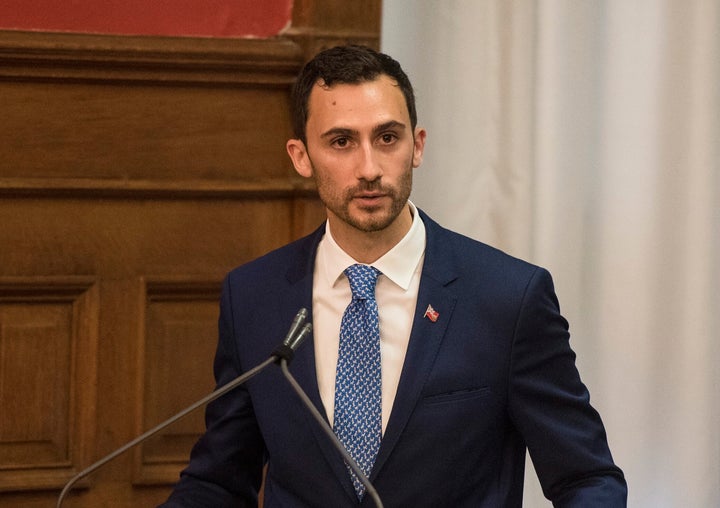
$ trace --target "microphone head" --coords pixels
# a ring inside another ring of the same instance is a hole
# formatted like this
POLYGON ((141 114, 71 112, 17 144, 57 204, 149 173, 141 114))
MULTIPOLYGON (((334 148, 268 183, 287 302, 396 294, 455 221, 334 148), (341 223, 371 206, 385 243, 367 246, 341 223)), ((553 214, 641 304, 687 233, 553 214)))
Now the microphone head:
POLYGON ((308 338, 311 333, 312 329, 312 323, 306 323, 300 332, 294 338, 288 345, 293 351, 297 351, 300 345, 308 338))
POLYGON ((276 357, 276 363, 283 359, 289 364, 292 360, 297 349, 301 343, 305 341, 310 334, 313 326, 307 322, 301 330, 300 328, 307 318, 308 312, 305 308, 301 308, 295 317, 288 333, 283 342, 273 351, 272 355, 276 357))
POLYGON ((308 315, 308 312, 306 308, 301 308, 296 315, 286 336, 283 342, 284 345, 289 346, 293 339, 298 333, 299 329, 306 320, 308 315))

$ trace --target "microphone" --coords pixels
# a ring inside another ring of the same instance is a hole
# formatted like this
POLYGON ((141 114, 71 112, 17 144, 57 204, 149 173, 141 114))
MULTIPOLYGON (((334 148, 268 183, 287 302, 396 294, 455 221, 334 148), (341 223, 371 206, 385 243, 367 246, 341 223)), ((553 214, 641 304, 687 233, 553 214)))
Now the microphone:
POLYGON ((286 336, 282 344, 289 345, 298 334, 298 331, 303 324, 306 320, 308 315, 307 309, 301 308, 296 315, 286 336))
MULTIPOLYGON (((370 481, 337 437, 328 423, 320 413, 299 384, 289 371, 288 366, 290 360, 284 357, 279 357, 278 361, 284 375, 305 406, 330 440, 333 445, 341 455, 346 463, 352 470, 366 489, 366 493, 371 497, 378 508, 384 508, 378 493, 370 481)), ((307 324, 293 342, 293 349, 296 349, 305 339, 309 333, 311 325, 307 324)))
POLYGON ((294 354, 297 348, 305 339, 309 334, 312 328, 310 323, 305 324, 304 328, 298 333, 298 329, 300 328, 307 318, 308 311, 303 307, 297 314, 291 325, 290 330, 281 344, 273 351, 272 355, 276 357, 276 362, 280 361, 284 357, 289 363, 294 358, 294 354), (303 337, 298 340, 299 336, 303 337))
POLYGON ((189 406, 163 422, 114 451, 80 472, 68 481, 58 497, 56 508, 60 508, 65 497, 76 482, 98 469, 118 456, 151 437, 160 431, 201 407, 209 403, 244 383, 262 371, 268 366, 282 359, 286 363, 292 359, 296 349, 309 334, 311 329, 311 324, 307 323, 298 333, 298 330, 307 319, 308 311, 302 307, 295 317, 283 342, 271 355, 268 359, 237 377, 200 400, 189 406))

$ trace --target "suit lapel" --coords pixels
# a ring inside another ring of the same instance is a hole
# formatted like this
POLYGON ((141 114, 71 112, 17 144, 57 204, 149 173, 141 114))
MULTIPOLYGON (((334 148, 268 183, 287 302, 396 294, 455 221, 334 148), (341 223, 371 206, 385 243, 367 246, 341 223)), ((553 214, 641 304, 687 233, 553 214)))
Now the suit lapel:
POLYGON ((435 360, 454 310, 457 300, 455 293, 447 287, 457 276, 452 263, 447 260, 453 258, 446 250, 448 243, 440 239, 442 229, 421 212, 422 218, 426 227, 427 245, 410 339, 393 407, 374 468, 371 480, 376 477, 398 441, 419 399, 435 360), (437 318, 434 322, 426 314, 429 304, 437 313, 437 318))
MULTIPOLYGON (((323 235, 324 227, 320 227, 302 246, 296 263, 288 268, 286 276, 288 281, 288 287, 281 297, 286 314, 297 312, 301 306, 305 307, 309 314, 308 322, 312 322, 312 295, 314 262, 318 244, 323 235)), ((320 412, 324 414, 324 410, 320 397, 315 366, 314 339, 312 335, 300 347, 289 369, 298 382, 320 412)))
MULTIPOLYGON (((288 269, 287 278, 289 283, 288 290, 282 297, 283 305, 287 310, 293 308, 292 312, 299 310, 298 302, 307 302, 302 304, 308 309, 310 317, 309 321, 312 322, 312 293, 314 264, 318 244, 324 232, 324 225, 312 237, 303 248, 307 247, 299 257, 299 262, 288 269)), ((314 339, 312 335, 300 348, 289 368, 298 383, 306 393, 316 408, 328 423, 327 414, 322 402, 317 381, 314 346, 314 339)), ((311 429, 319 448, 348 496, 353 500, 357 499, 355 491, 344 463, 340 455, 318 424, 305 408, 307 426, 311 429)))

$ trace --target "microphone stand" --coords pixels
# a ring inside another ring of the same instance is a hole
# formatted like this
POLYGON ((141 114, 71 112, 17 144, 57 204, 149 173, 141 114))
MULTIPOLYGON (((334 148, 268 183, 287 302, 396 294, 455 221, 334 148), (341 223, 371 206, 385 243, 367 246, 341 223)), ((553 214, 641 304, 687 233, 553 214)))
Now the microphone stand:
POLYGON ((357 476, 378 508, 384 507, 375 488, 342 444, 289 371, 288 366, 300 344, 311 334, 312 324, 307 323, 300 329, 307 317, 307 310, 303 308, 297 314, 288 333, 283 341, 272 353, 268 359, 217 389, 205 397, 117 449, 80 472, 68 481, 58 497, 56 508, 60 508, 64 499, 76 482, 92 473, 113 459, 156 434, 165 428, 186 416, 190 413, 218 398, 242 384, 262 371, 272 363, 279 363, 282 371, 287 380, 348 465, 357 476))
POLYGON ((58 497, 56 508, 60 508, 64 499, 75 483, 101 467, 118 456, 144 441, 197 409, 209 403, 247 381, 273 363, 277 363, 281 358, 286 362, 292 359, 296 347, 309 335, 311 328, 309 322, 299 333, 298 330, 307 317, 307 310, 303 308, 297 314, 283 343, 275 349, 270 357, 260 364, 237 377, 200 400, 109 454, 80 472, 68 481, 58 497))
POLYGON ((271 356, 262 363, 241 375, 185 409, 134 439, 101 459, 85 469, 70 479, 63 489, 58 499, 56 508, 60 508, 64 498, 76 482, 93 472, 108 462, 154 435, 165 428, 186 416, 195 410, 216 399, 245 382, 263 370, 271 364, 277 361, 277 356, 271 356))

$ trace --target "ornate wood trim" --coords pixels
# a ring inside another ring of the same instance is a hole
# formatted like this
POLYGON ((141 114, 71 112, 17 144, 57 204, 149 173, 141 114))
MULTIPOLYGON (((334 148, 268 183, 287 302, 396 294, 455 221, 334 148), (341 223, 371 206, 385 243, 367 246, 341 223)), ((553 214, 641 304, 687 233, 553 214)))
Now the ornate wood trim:
POLYGON ((0 80, 47 81, 149 82, 167 84, 206 84, 216 86, 272 86, 287 87, 293 80, 302 62, 302 55, 298 45, 286 38, 259 39, 224 39, 202 38, 99 35, 10 31, 0 31, 0 80))
POLYGON ((316 196, 315 186, 312 182, 296 177, 289 177, 285 179, 273 178, 250 180, 152 180, 69 178, 0 178, 0 197, 41 197, 52 198, 65 197, 94 198, 98 197, 107 198, 209 199, 226 198, 274 198, 283 197, 287 198, 316 196))

